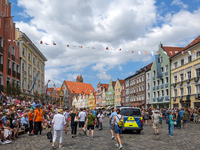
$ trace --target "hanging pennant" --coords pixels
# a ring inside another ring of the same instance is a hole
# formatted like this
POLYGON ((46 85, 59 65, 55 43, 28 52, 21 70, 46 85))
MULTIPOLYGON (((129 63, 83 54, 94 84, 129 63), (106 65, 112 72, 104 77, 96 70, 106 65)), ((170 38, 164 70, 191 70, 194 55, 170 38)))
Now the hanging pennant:
POLYGON ((53 41, 53 45, 56 45, 55 41, 54 43, 53 41))
POLYGON ((95 49, 95 47, 91 48, 94 49, 95 49))
POLYGON ((191 55, 191 51, 188 51, 189 55, 191 55))
POLYGON ((183 56, 184 52, 184 51, 181 52, 183 56))
POLYGON ((46 43, 44 44, 48 45, 50 44, 46 43))
POLYGON ((141 55, 141 51, 138 51, 138 54, 141 55))
POLYGON ((134 53, 134 51, 130 51, 133 53, 134 53))
POLYGON ((40 41, 40 44, 43 44, 43 41, 40 41))
POLYGON ((108 50, 108 47, 106 47, 106 50, 108 50))
POLYGON ((118 50, 121 51, 121 48, 118 50))
POLYGON ((66 46, 69 47, 69 45, 66 46))
POLYGON ((144 52, 147 57, 147 51, 144 51, 144 52))
POLYGON ((8 38, 8 42, 11 42, 10 38, 9 40, 8 38))
POLYGON ((82 48, 82 46, 79 46, 79 48, 82 48))
POLYGON ((155 52, 151 51, 152 56, 155 54, 153 53, 155 52))

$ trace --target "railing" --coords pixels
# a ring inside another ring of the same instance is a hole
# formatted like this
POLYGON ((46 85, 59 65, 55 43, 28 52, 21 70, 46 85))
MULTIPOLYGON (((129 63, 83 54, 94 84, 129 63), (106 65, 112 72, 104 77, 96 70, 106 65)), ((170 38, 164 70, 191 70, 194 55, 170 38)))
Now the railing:
POLYGON ((162 83, 161 88, 162 90, 164 86, 164 85, 162 83))
POLYGON ((166 83, 165 86, 166 89, 168 87, 168 83, 166 83))

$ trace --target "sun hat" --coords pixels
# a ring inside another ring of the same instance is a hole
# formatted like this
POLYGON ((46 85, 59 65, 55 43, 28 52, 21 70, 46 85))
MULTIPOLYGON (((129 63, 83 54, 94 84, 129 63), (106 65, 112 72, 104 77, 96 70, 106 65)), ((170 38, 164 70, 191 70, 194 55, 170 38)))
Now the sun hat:
POLYGON ((59 113, 63 113, 63 109, 58 109, 57 112, 59 113))

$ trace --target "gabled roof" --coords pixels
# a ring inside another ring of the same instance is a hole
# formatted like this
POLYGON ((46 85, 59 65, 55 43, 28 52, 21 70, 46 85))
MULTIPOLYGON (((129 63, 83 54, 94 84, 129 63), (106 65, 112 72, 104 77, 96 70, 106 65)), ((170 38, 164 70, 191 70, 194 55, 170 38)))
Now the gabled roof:
POLYGON ((193 40, 190 44, 189 44, 184 48, 186 49, 200 42, 200 36, 197 37, 197 38, 193 40))
POLYGON ((106 92, 108 89, 109 84, 101 84, 102 86, 102 91, 105 86, 105 88, 106 92))
POLYGON ((162 48, 164 49, 169 56, 170 58, 174 56, 179 53, 185 49, 184 47, 171 47, 163 46, 162 48))
POLYGON ((87 83, 82 83, 78 82, 68 81, 65 80, 64 82, 65 82, 68 88, 71 93, 82 94, 90 94, 91 91, 95 92, 95 90, 91 84, 87 83))
POLYGON ((122 84, 121 85, 125 83, 125 80, 118 79, 120 80, 118 81, 122 84))
POLYGON ((151 69, 153 62, 151 63, 150 64, 145 67, 147 67, 147 71, 151 70, 151 69))
POLYGON ((61 88, 62 87, 57 87, 56 90, 57 91, 59 92, 61 88))
POLYGON ((52 92, 54 88, 48 88, 47 91, 49 91, 51 93, 52 92))

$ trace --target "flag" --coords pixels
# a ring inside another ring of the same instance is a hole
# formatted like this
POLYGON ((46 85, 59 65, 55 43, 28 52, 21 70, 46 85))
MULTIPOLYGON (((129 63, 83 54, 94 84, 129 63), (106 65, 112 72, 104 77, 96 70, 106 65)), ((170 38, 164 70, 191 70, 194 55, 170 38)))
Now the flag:
POLYGON ((134 53, 134 51, 130 51, 133 53, 134 53))
POLYGON ((106 50, 108 50, 108 47, 106 47, 106 50))
POLYGON ((46 94, 47 96, 48 84, 48 83, 52 80, 48 80, 46 87, 46 94))
POLYGON ((141 53, 141 51, 138 51, 139 56, 141 53))
POLYGON ((69 47, 69 45, 66 46, 69 47))
POLYGON ((121 47, 119 50, 121 51, 121 47))
POLYGON ((144 52, 146 55, 147 57, 147 51, 144 51, 144 52))
POLYGON ((184 52, 184 51, 181 52, 183 56, 184 52))
POLYGON ((189 55, 191 55, 191 51, 188 51, 189 55))
POLYGON ((53 45, 56 45, 55 41, 54 43, 53 41, 53 45))
POLYGON ((10 41, 12 40, 8 39, 9 42, 12 42, 10 41))
POLYGON ((79 48, 82 48, 82 46, 79 46, 79 48))
POLYGON ((27 42, 27 44, 30 44, 30 42, 27 42))
POLYGON ((91 48, 94 49, 95 49, 95 47, 91 48))
POLYGON ((43 44, 43 41, 40 41, 40 44, 43 44))
POLYGON ((153 53, 155 52, 151 51, 152 56, 155 54, 153 53))

